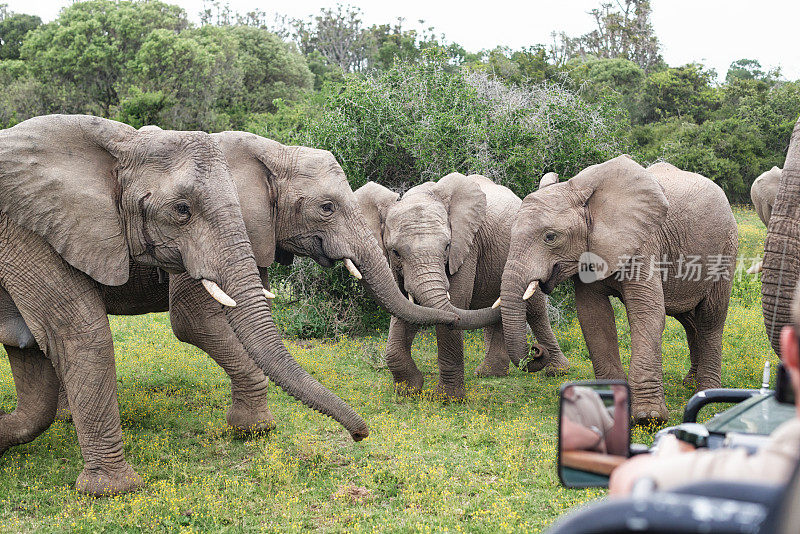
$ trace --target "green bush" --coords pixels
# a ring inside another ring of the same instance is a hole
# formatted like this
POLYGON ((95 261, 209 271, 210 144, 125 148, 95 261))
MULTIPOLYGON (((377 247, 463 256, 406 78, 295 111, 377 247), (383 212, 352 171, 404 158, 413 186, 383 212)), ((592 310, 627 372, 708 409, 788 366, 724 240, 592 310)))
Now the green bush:
POLYGON ((626 149, 626 114, 614 104, 602 99, 596 104, 588 104, 571 91, 559 85, 548 83, 523 87, 509 86, 486 74, 462 69, 454 71, 442 55, 431 49, 425 53, 422 60, 414 63, 398 63, 388 71, 367 76, 349 76, 340 84, 327 84, 322 90, 320 112, 312 115, 304 141, 313 146, 330 150, 341 163, 354 188, 370 180, 401 189, 426 181, 435 180, 453 171, 483 174, 524 196, 536 187, 541 176, 550 170, 569 177, 587 166, 613 157, 626 149))

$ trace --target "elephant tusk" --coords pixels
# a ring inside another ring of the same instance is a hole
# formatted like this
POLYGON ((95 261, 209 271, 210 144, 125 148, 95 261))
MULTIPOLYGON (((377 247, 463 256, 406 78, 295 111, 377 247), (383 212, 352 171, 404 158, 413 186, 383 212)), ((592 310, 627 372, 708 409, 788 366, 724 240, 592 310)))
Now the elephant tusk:
POLYGON ((408 300, 412 303, 410 304, 414 304, 414 300, 411 294, 412 293, 408 293, 408 300))
POLYGON ((231 307, 236 307, 236 302, 229 296, 214 282, 206 279, 201 280, 203 286, 216 301, 223 305, 231 307))
POLYGON ((264 295, 267 299, 275 299, 276 297, 276 295, 267 289, 263 289, 264 295))
POLYGON ((763 260, 753 265, 747 270, 747 274, 755 275, 763 270, 763 260))
POLYGON ((452 300, 449 291, 447 293, 448 300, 452 300))
POLYGON ((498 298, 493 304, 490 308, 494 309, 498 308, 501 304, 501 299, 499 296, 498 298))
POLYGON ((354 264, 349 258, 345 258, 343 261, 347 269, 353 277, 354 276, 357 280, 362 280, 362 275, 354 264))
POLYGON ((536 280, 530 283, 527 288, 522 298, 524 300, 528 300, 535 292, 538 287, 540 281, 536 280))

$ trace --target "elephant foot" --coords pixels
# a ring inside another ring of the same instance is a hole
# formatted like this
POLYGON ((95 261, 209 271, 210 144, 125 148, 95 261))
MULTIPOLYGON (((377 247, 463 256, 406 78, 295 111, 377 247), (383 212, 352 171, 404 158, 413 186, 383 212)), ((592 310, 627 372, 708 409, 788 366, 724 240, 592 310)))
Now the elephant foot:
POLYGON ((489 362, 488 360, 484 360, 475 370, 475 375, 483 377, 503 377, 509 375, 509 362, 507 361, 503 363, 497 362, 489 362))
POLYGON ((454 402, 463 401, 465 397, 465 389, 463 384, 459 385, 445 385, 440 382, 434 390, 433 395, 434 398, 446 402, 454 402))
POLYGON ((394 385, 396 393, 401 396, 406 397, 421 394, 424 380, 423 374, 419 373, 401 379, 395 378, 394 381, 394 385))
POLYGON ((661 425, 667 422, 669 418, 669 414, 666 405, 663 401, 661 403, 643 402, 633 401, 631 409, 635 425, 646 426, 650 426, 661 425))
POLYGON ((273 416, 268 408, 264 407, 256 409, 239 404, 234 403, 228 410, 226 416, 227 425, 232 428, 237 435, 243 437, 249 437, 254 435, 268 432, 275 428, 276 424, 273 416))
POLYGON ((141 488, 144 484, 143 480, 129 464, 123 460, 119 466, 112 468, 107 467, 91 468, 86 467, 78 477, 75 487, 79 493, 99 497, 114 495, 131 492, 141 488))

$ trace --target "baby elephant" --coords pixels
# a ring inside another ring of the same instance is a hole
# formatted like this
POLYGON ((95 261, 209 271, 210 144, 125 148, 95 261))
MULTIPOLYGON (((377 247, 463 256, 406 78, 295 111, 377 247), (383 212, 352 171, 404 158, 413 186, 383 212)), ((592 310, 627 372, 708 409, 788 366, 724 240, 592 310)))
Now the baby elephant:
MULTIPOLYGON (((452 173, 435 182, 428 182, 412 188, 402 196, 374 182, 368 183, 355 192, 370 227, 386 252, 398 284, 410 299, 428 307, 476 309, 492 305, 499 297, 502 274, 508 253, 512 222, 522 201, 507 188, 496 184, 483 176, 452 173)), ((411 357, 411 346, 418 327, 392 316, 386 353, 388 364, 399 392, 406 394, 420 392, 424 378, 411 357)), ((435 394, 453 398, 464 398, 463 338, 461 332, 437 326, 438 361, 441 375, 435 394)), ((527 321, 538 341, 543 345, 542 356, 529 364, 527 370, 533 371, 545 368, 550 373, 562 372, 570 366, 559 346, 548 321, 545 296, 540 292, 527 302, 527 321)), ((486 357, 475 373, 484 376, 505 376, 509 368, 509 354, 506 350, 501 323, 485 327, 486 357)))
POLYGON ((586 168, 569 181, 545 187, 526 196, 513 227, 510 250, 501 285, 503 323, 510 356, 525 351, 524 336, 520 335, 526 296, 538 285, 546 294, 568 277, 574 280, 576 307, 580 324, 597 379, 625 379, 625 372, 621 364, 614 312, 608 297, 618 297, 625 304, 630 329, 629 381, 633 395, 633 414, 637 421, 654 420, 665 421, 668 417, 662 378, 662 338, 666 314, 676 318, 685 327, 691 363, 686 382, 694 382, 698 390, 720 386, 722 340, 738 246, 736 221, 723 191, 709 179, 662 162, 645 169, 624 155, 604 163, 586 168))

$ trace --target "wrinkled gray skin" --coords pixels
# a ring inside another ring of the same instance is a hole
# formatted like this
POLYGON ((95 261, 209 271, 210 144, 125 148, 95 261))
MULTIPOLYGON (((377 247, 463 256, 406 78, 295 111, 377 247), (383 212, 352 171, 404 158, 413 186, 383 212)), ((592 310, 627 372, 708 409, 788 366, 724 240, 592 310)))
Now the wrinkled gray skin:
POLYGON ((798 119, 791 138, 775 202, 769 221, 763 262, 762 281, 762 303, 766 332, 776 353, 780 356, 780 333, 783 327, 791 323, 791 304, 794 289, 800 277, 800 119, 798 119))
POLYGON ((675 317, 686 330, 692 364, 685 382, 694 382, 698 390, 720 386, 722 333, 728 306, 737 251, 737 226, 723 191, 708 179, 661 162, 645 169, 624 155, 586 169, 568 181, 547 187, 526 196, 512 229, 511 246, 503 277, 501 291, 504 333, 510 356, 525 351, 524 306, 522 296, 529 283, 536 280, 548 294, 558 283, 573 278, 578 317, 597 379, 625 379, 625 372, 621 365, 614 316, 609 297, 616 296, 624 302, 631 331, 631 355, 629 381, 633 395, 632 413, 637 421, 668 420, 663 388, 661 342, 666 314, 675 317), (580 282, 578 275, 580 254, 589 251, 602 258, 610 268, 593 283, 580 282), (702 269, 699 280, 684 279, 680 258, 698 257, 702 269), (636 254, 641 275, 628 271, 624 279, 616 279, 619 267, 636 254), (716 263, 722 276, 715 281, 712 274, 716 263))
MULTIPOLYGON (((777 195, 778 187, 782 171, 776 166, 768 171, 761 174, 753 183, 750 191, 751 199, 760 218, 766 227, 768 225, 774 203, 777 195)), ((748 270, 748 274, 756 274, 762 271, 763 260, 751 266, 748 270)))
MULTIPOLYGON (((404 292, 422 305, 447 310, 455 308, 484 308, 492 305, 499 295, 502 271, 508 251, 511 223, 522 201, 509 190, 482 176, 453 173, 435 182, 428 182, 412 188, 402 196, 371 181, 355 192, 373 231, 386 252, 396 279, 404 292)), ((422 388, 424 378, 411 357, 411 347, 418 328, 394 316, 391 322, 386 352, 388 366, 400 393, 418 393, 422 388)), ((451 398, 464 398, 463 335, 443 327, 436 328, 440 377, 435 393, 451 398)), ((540 294, 530 301, 527 318, 537 338, 550 354, 535 363, 540 367, 562 370, 569 366, 548 323, 545 296, 540 294)), ((503 339, 502 326, 496 322, 485 329, 486 359, 475 372, 484 376, 504 376, 508 374, 509 358, 503 339)))
MULTIPOLYGON (((231 170, 240 199, 244 220, 262 279, 266 284, 266 267, 272 263, 277 248, 279 261, 290 263, 292 252, 311 256, 326 267, 339 259, 350 258, 361 271, 364 283, 387 309, 414 322, 429 323, 455 320, 454 315, 413 305, 406 300, 393 283, 388 264, 366 225, 341 168, 329 152, 302 147, 288 147, 252 134, 227 132, 212 135, 222 149, 231 170)), ((260 367, 252 364, 257 355, 250 355, 239 342, 222 315, 214 308, 203 308, 195 295, 187 289, 185 277, 171 275, 168 284, 159 282, 159 274, 153 268, 134 268, 130 283, 118 288, 104 288, 104 298, 109 314, 135 314, 170 310, 173 329, 179 338, 206 351, 231 377, 233 403, 227 414, 228 425, 244 433, 272 428, 275 422, 266 404, 267 381, 260 367)), ((61 400, 61 416, 67 416, 67 401, 61 400)), ((159 130, 154 127, 144 127, 148 130, 159 130)))
POLYGON ((235 351, 253 355, 246 366, 237 370, 243 376, 267 376, 306 404, 339 420, 357 441, 369 434, 365 422, 348 406, 302 370, 286 351, 274 326, 228 164, 215 138, 201 132, 137 131, 127 125, 95 117, 54 115, 34 118, 0 133, 0 302, 2 333, 17 391, 17 406, 13 413, 0 415, 0 452, 31 440, 48 428, 55 416, 59 382, 65 386, 86 466, 75 484, 79 492, 100 496, 135 490, 143 481, 123 457, 112 338, 106 313, 115 313, 113 295, 135 290, 136 285, 151 281, 139 276, 130 277, 132 259, 136 270, 158 268, 174 273, 175 292, 193 313, 204 314, 224 326, 235 351), (238 306, 225 308, 210 297, 199 280, 213 280, 238 306))
POLYGON ((750 193, 752 201, 759 217, 767 227, 777 195, 782 170, 776 166, 771 169, 761 174, 754 182, 751 187, 750 193))

